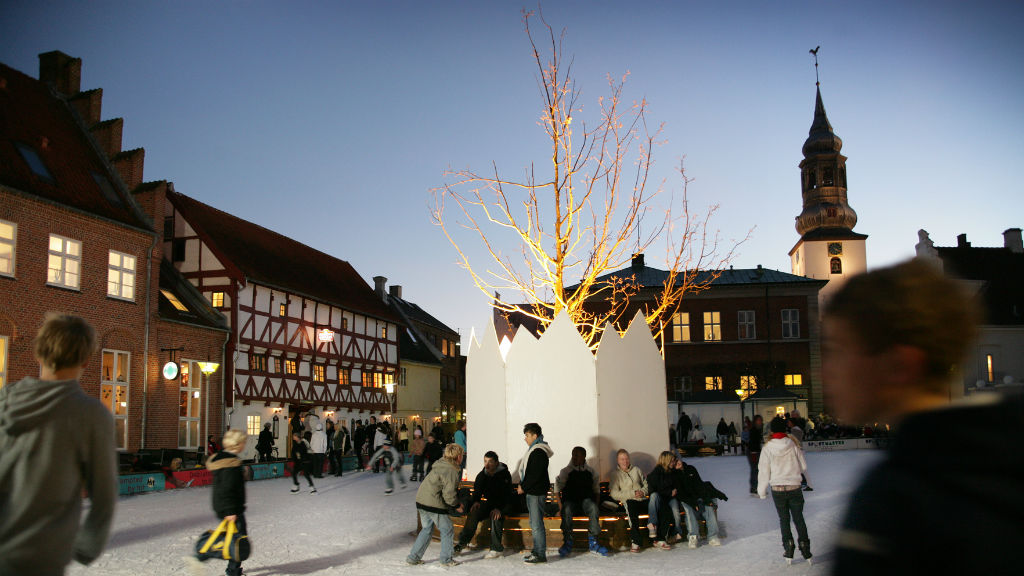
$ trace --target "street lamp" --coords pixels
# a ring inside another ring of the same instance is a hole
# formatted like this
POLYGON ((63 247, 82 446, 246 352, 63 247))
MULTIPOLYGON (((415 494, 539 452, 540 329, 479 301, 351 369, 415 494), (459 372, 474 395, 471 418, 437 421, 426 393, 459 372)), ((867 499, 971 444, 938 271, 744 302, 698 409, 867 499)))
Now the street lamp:
POLYGON ((390 396, 391 410, 391 416, 392 424, 394 424, 395 416, 395 385, 392 381, 385 384, 386 393, 390 396))

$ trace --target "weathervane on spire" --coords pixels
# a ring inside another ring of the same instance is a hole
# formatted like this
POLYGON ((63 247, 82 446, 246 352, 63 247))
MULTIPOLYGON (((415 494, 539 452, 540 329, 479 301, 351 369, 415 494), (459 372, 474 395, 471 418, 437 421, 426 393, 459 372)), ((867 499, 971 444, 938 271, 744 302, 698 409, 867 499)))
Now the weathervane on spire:
POLYGON ((820 48, 820 45, 815 48, 808 51, 814 56, 815 68, 816 82, 816 86, 820 86, 820 83, 818 75, 818 63, 817 54, 820 48))

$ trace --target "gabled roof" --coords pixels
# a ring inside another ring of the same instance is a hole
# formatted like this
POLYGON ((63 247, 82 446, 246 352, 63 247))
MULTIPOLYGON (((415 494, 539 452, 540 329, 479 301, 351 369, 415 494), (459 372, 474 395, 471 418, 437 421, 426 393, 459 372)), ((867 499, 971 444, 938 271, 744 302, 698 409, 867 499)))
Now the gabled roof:
POLYGON ((1020 325, 1024 323, 1024 254, 1014 252, 1004 247, 964 247, 935 247, 939 257, 943 262, 944 268, 950 275, 961 279, 980 281, 984 283, 981 294, 986 315, 985 323, 993 325, 1020 325))
POLYGON ((0 185, 67 207, 116 222, 151 232, 152 224, 124 188, 123 183, 98 151, 98 147, 69 104, 46 84, 0 63, 0 185), (37 176, 18 149, 19 144, 32 149, 44 164, 52 179, 37 176))
POLYGON ((169 260, 163 259, 161 263, 159 282, 160 291, 158 309, 159 317, 167 320, 225 331, 230 330, 227 320, 220 312, 210 306, 207 300, 197 291, 195 287, 180 274, 169 260), (173 296, 187 310, 179 310, 166 295, 165 291, 173 296))
POLYGON ((442 331, 458 336, 457 332, 440 321, 424 310, 418 305, 412 302, 393 296, 389 296, 388 300, 407 318, 412 321, 420 322, 442 331))
POLYGON ((435 365, 441 367, 442 363, 423 341, 413 334, 412 329, 406 326, 402 326, 399 330, 399 342, 400 358, 402 362, 410 361, 425 364, 435 365))
POLYGON ((224 264, 237 270, 246 280, 302 295, 352 311, 390 321, 399 321, 398 317, 378 298, 373 290, 348 262, 336 258, 285 236, 212 207, 178 192, 169 190, 166 197, 224 264))
MULTIPOLYGON (((737 269, 720 270, 720 275, 711 282, 712 287, 737 285, 778 284, 811 285, 818 284, 823 286, 828 282, 814 279, 765 268, 737 269)), ((668 276, 668 271, 654 268, 645 265, 636 267, 630 266, 602 276, 597 279, 603 281, 616 277, 625 279, 635 275, 643 287, 654 288, 663 286, 664 282, 668 276)), ((700 284, 708 281, 714 272, 701 270, 694 272, 694 282, 700 284)))

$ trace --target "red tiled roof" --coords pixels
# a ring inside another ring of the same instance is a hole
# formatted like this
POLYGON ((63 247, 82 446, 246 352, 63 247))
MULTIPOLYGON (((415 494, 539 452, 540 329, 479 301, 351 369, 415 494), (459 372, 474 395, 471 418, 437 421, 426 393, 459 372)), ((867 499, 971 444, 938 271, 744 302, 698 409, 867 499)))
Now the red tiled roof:
POLYGON ((69 106, 45 84, 10 67, 0 63, 0 184, 64 205, 121 223, 148 230, 153 229, 132 199, 127 198, 118 179, 114 177, 69 106), (17 149, 18 142, 35 150, 53 177, 52 182, 35 174, 17 149), (109 184, 108 193, 116 197, 115 202, 106 197, 94 174, 109 184))
POLYGON ((237 268, 246 279, 313 298, 346 309, 382 319, 399 322, 399 318, 388 308, 349 263, 319 251, 275 232, 212 207, 180 193, 168 190, 167 197, 184 218, 217 255, 225 260, 224 264, 237 268))

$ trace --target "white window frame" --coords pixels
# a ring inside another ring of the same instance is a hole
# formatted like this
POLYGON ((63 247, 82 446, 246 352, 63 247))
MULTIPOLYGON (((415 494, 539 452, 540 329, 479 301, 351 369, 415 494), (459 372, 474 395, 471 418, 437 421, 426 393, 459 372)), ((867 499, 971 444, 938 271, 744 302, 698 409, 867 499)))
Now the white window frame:
POLYGON ((689 312, 678 312, 672 315, 672 341, 678 343, 691 342, 691 336, 689 312))
POLYGON ((720 311, 707 311, 703 312, 704 326, 703 324, 704 342, 713 342, 722 341, 721 315, 720 311))
MULTIPOLYGON (((0 234, 0 247, 7 246, 10 248, 9 269, 5 271, 0 265, 0 276, 15 277, 16 265, 16 256, 17 234, 18 228, 16 223, 3 220, 0 220, 0 225, 11 226, 11 234, 9 238, 0 234)), ((0 263, 7 261, 0 252, 0 263)))
POLYGON ((54 286, 76 290, 80 290, 81 275, 82 242, 55 234, 50 234, 48 246, 47 277, 47 284, 54 286), (61 251, 53 250, 52 244, 55 239, 61 241, 61 251), (53 258, 59 258, 60 269, 56 269, 51 266, 53 258), (70 262, 74 262, 77 268, 77 272, 68 272, 70 262), (67 282, 68 274, 73 274, 76 282, 72 285, 67 282), (78 254, 69 253, 68 247, 75 246, 78 254))
POLYGON ((205 449, 205 444, 200 428, 203 408, 202 398, 203 375, 196 360, 182 360, 180 366, 181 371, 178 377, 179 387, 178 447, 179 449, 192 450, 205 449), (182 397, 188 402, 185 406, 186 416, 181 416, 182 397), (184 431, 184 442, 182 442, 184 431))
POLYGON ((110 298, 134 302, 137 258, 130 254, 110 250, 108 257, 108 271, 107 294, 110 298), (128 258, 132 262, 130 267, 125 264, 128 258), (125 289, 130 290, 130 294, 125 295, 125 289), (116 256, 118 263, 111 262, 116 256), (126 280, 131 281, 129 286, 126 280))
POLYGON ((246 418, 246 431, 248 436, 258 436, 262 429, 261 414, 257 413, 249 413, 246 418))
POLYGON ((9 343, 9 339, 7 335, 0 335, 0 389, 7 383, 7 367, 9 343))
POLYGON ((738 339, 743 340, 752 340, 756 339, 756 315, 754 310, 739 310, 737 313, 738 329, 738 339))
POLYGON ((131 375, 131 352, 122 350, 103 349, 101 356, 101 376, 100 399, 113 415, 115 428, 115 442, 118 450, 128 450, 129 427, 128 416, 131 406, 131 387, 130 383, 131 375), (106 357, 109 353, 113 356, 112 372, 108 375, 106 371, 106 357), (118 387, 124 387, 122 400, 118 399, 118 387), (118 438, 117 429, 119 422, 123 427, 123 432, 118 438), (127 365, 118 370, 119 364, 123 358, 127 365), (118 374, 124 375, 124 379, 117 379, 118 374), (119 406, 122 402, 124 406, 119 406))
POLYGON ((800 320, 799 309, 781 309, 782 327, 782 338, 787 339, 800 339, 800 320))

